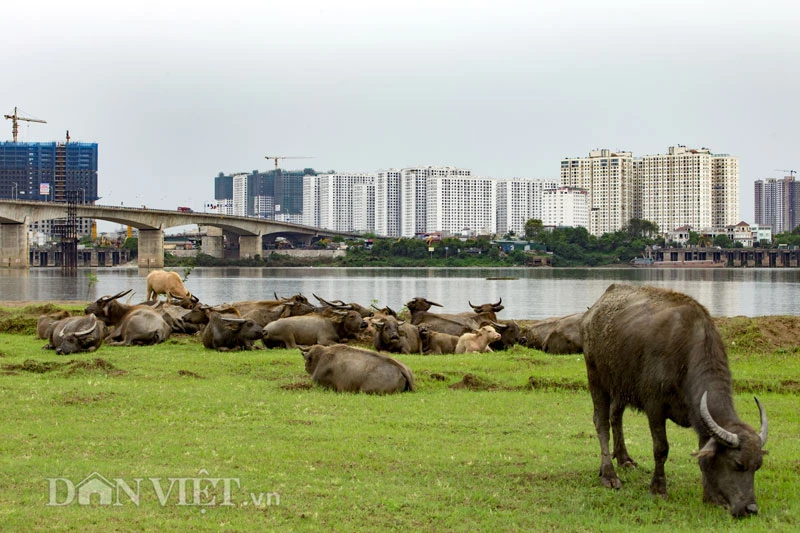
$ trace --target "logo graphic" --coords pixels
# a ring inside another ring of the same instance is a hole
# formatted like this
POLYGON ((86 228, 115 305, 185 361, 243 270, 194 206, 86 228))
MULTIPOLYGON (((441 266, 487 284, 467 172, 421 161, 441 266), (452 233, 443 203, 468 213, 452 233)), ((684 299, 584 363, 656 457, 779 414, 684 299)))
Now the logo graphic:
POLYGON ((240 478, 210 477, 205 469, 201 469, 196 477, 157 477, 125 479, 119 478, 109 479, 95 471, 76 483, 69 479, 61 477, 47 478, 49 491, 48 506, 87 505, 116 506, 131 504, 139 506, 143 498, 154 498, 163 507, 168 505, 210 507, 233 507, 251 505, 263 507, 280 505, 280 494, 276 492, 249 492, 249 501, 244 494, 235 494, 234 489, 241 489, 240 478), (240 496, 241 501, 237 503, 236 496, 240 496))

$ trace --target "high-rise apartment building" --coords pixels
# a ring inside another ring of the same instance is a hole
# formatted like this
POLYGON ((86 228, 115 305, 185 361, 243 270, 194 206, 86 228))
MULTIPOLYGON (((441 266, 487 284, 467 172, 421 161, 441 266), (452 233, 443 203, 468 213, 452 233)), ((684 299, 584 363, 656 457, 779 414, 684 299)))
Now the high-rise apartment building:
POLYGON ((584 227, 588 229, 590 221, 591 206, 589 196, 589 192, 585 189, 566 187, 559 187, 546 189, 542 195, 542 216, 535 218, 540 218, 544 226, 563 227, 584 227))
POLYGON ((754 204, 755 210, 754 217, 756 225, 768 225, 772 227, 772 235, 794 230, 800 223, 800 183, 796 182, 794 176, 790 175, 780 179, 756 180, 754 186, 754 204))
MULTIPOLYGON (((369 226, 371 218, 362 213, 355 216, 355 210, 370 207, 370 203, 365 196, 370 192, 374 193, 374 175, 366 173, 332 173, 326 174, 308 175, 304 177, 304 191, 315 197, 317 205, 309 205, 313 202, 303 203, 310 208, 308 212, 303 213, 302 223, 336 231, 347 232, 359 231, 355 226, 369 226), (308 224, 313 220, 318 220, 318 224, 308 224)), ((374 219, 371 223, 374 228, 374 219)))
POLYGON ((584 189, 589 193, 590 210, 589 232, 596 236, 619 230, 633 217, 633 155, 629 152, 613 152, 607 149, 591 150, 588 157, 566 158, 561 160, 560 171, 560 186, 584 189))
POLYGON ((543 196, 546 191, 555 190, 558 186, 558 179, 499 179, 495 181, 496 195, 496 230, 498 234, 503 235, 513 231, 516 235, 524 234, 526 222, 531 219, 543 220, 544 214, 543 196))
POLYGON ((266 172, 253 171, 249 174, 243 173, 228 175, 221 173, 215 178, 214 192, 217 207, 232 204, 234 213, 240 216, 251 216, 299 223, 303 213, 303 176, 307 173, 314 174, 314 169, 296 170, 287 170, 279 169, 266 172), (239 178, 239 188, 235 190, 234 181, 239 178))
POLYGON ((464 175, 437 173, 427 178, 425 201, 417 203, 417 214, 421 211, 421 205, 425 206, 426 219, 424 224, 416 224, 415 233, 428 233, 440 231, 446 234, 460 234, 465 233, 492 234, 496 232, 496 197, 495 180, 464 175))
POLYGON ((378 235, 390 237, 399 237, 401 232, 400 180, 402 171, 398 169, 378 170, 375 179, 375 195, 374 232, 378 235))
POLYGON ((641 204, 633 211, 641 214, 640 218, 655 223, 663 232, 685 225, 699 229, 712 228, 712 153, 706 148, 697 150, 679 146, 669 147, 668 154, 648 155, 635 160, 636 187, 641 193, 641 204))
MULTIPOLYGON (((65 143, 38 143, 4 142, 0 144, 0 198, 42 201, 65 202, 71 199, 79 203, 93 204, 97 199, 98 159, 98 143, 69 142, 65 143)), ((38 221, 30 225, 30 229, 53 235, 54 221, 38 221)), ((78 234, 89 234, 91 227, 91 219, 78 219, 78 234)))
POLYGON ((592 150, 587 158, 570 158, 561 160, 561 185, 588 189, 591 206, 589 232, 597 236, 622 229, 632 217, 654 222, 663 232, 685 225, 700 229, 729 226, 736 223, 739 209, 738 190, 739 173, 738 158, 725 154, 712 154, 708 148, 692 149, 682 146, 671 146, 666 154, 648 155, 635 159, 630 152, 613 153, 608 150, 592 150))
POLYGON ((401 170, 399 183, 400 195, 401 237, 412 237, 419 234, 428 232, 428 215, 427 211, 428 201, 428 188, 429 178, 457 177, 466 177, 471 176, 471 171, 467 169, 461 169, 453 167, 443 167, 430 166, 426 167, 419 167, 405 168, 401 170))

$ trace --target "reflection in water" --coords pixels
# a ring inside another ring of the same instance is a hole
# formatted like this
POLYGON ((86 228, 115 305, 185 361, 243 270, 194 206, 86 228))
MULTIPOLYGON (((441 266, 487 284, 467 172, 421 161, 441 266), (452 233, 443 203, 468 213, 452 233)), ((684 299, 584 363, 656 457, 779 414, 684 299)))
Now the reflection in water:
MULTIPOLYGON (((611 283, 646 284, 673 289, 693 296, 715 316, 800 314, 800 269, 636 269, 630 268, 468 269, 416 268, 411 269, 261 268, 226 268, 195 268, 190 273, 185 285, 205 303, 212 304, 254 299, 272 299, 274 292, 283 297, 301 292, 313 301, 312 293, 328 300, 338 299, 401 309, 414 296, 423 296, 444 306, 440 311, 455 312, 469 310, 468 301, 477 304, 502 300, 505 310, 500 313, 501 318, 538 319, 584 311, 593 304, 611 283)), ((135 291, 132 301, 144 300, 146 270, 119 268, 79 270, 77 277, 64 277, 59 270, 35 269, 28 271, 0 270, 0 300, 90 300, 130 288, 135 291)))

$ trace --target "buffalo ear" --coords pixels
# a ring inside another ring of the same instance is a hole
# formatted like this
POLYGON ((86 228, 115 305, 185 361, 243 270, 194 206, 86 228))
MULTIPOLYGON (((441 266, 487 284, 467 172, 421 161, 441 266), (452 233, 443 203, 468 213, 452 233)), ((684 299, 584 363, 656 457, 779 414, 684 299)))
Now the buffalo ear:
POLYGON ((694 456, 698 458, 711 457, 717 452, 718 445, 715 439, 712 436, 707 442, 703 448, 696 452, 692 454, 694 456))

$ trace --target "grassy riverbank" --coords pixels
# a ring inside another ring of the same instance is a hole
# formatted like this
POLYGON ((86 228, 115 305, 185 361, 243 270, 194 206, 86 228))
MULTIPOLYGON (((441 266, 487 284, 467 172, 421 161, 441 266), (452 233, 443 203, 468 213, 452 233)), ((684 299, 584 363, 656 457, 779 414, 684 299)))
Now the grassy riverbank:
MULTIPOLYGON (((449 356, 399 356, 416 374, 418 392, 384 397, 331 393, 311 385, 296 349, 225 354, 206 350, 192 337, 175 337, 156 347, 102 347, 97 353, 58 358, 28 331, 30 308, 0 309, 0 425, 4 443, 0 461, 0 523, 5 531, 66 530, 250 531, 272 529, 309 530, 522 530, 615 531, 632 528, 682 530, 796 530, 800 525, 798 385, 800 381, 800 363, 794 338, 776 333, 779 320, 746 319, 747 323, 726 322, 721 328, 731 351, 737 409, 744 420, 757 425, 759 413, 751 397, 755 391, 766 407, 770 421, 769 454, 756 480, 760 516, 737 522, 722 509, 701 503, 700 471, 690 453, 698 446, 692 431, 669 425, 671 452, 667 466, 670 500, 653 499, 647 492, 653 464, 647 419, 634 412, 625 416, 629 448, 641 467, 620 473, 624 484, 620 493, 603 489, 598 481, 599 451, 593 425, 582 356, 551 356, 521 347, 505 353, 449 356), (94 471, 117 487, 139 487, 139 505, 122 488, 110 504, 80 505, 77 488, 94 471), (76 485, 76 495, 69 501, 68 484, 76 485)), ((787 317, 786 330, 798 325, 787 317)))

